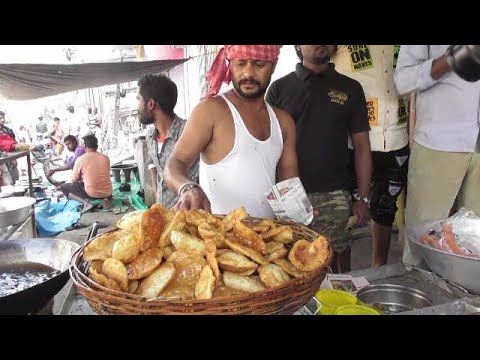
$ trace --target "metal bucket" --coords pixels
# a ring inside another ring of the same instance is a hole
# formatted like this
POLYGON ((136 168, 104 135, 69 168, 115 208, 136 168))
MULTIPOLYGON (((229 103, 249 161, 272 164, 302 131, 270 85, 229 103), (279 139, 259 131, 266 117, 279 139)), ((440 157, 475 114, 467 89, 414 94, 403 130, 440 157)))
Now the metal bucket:
POLYGON ((432 306, 432 302, 428 295, 417 289, 391 284, 373 284, 365 287, 358 291, 357 298, 362 302, 377 308, 385 313, 397 313, 432 306))
POLYGON ((407 231, 407 240, 410 241, 412 251, 417 251, 421 252, 427 264, 434 273, 452 282, 461 286, 473 294, 480 295, 480 259, 459 255, 453 254, 433 248, 425 244, 420 241, 421 236, 427 234, 430 229, 441 227, 441 221, 436 221, 423 224, 407 231))
POLYGON ((32 206, 37 201, 33 198, 29 197, 9 197, 0 199, 0 227, 5 227, 22 223, 26 220, 30 212, 32 206))
POLYGON ((134 172, 138 178, 138 166, 135 164, 118 164, 120 165, 115 165, 111 166, 111 168, 114 178, 115 182, 121 182, 121 172, 122 170, 125 176, 125 181, 130 184, 131 177, 131 173, 134 172))

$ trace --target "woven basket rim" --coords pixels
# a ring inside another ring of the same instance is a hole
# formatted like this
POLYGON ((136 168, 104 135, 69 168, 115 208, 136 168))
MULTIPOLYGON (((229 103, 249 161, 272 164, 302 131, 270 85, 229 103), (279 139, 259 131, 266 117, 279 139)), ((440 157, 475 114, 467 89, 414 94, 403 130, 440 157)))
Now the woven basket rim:
MULTIPOLYGON (((102 235, 120 230, 119 228, 114 228, 96 236, 85 243, 73 254, 70 260, 69 269, 71 279, 75 286, 90 294, 88 295, 98 300, 98 293, 103 293, 121 304, 128 304, 140 307, 145 304, 152 308, 157 304, 159 308, 163 306, 169 305, 189 308, 199 306, 211 307, 223 303, 241 303, 254 299, 269 298, 276 293, 284 291, 294 291, 296 287, 310 281, 315 277, 320 277, 326 274, 333 256, 333 251, 329 242, 329 256, 324 265, 310 272, 304 277, 294 278, 279 287, 268 288, 259 292, 235 295, 221 296, 203 300, 191 299, 185 300, 177 299, 159 298, 147 300, 142 296, 109 289, 93 281, 85 274, 86 268, 90 262, 83 261, 83 252, 85 247, 93 241, 102 235), (80 269, 83 265, 84 269, 80 269)), ((280 220, 271 220, 278 225, 289 225, 295 230, 309 233, 310 238, 305 240, 312 241, 320 235, 313 230, 305 226, 280 220)), ((250 217, 246 221, 260 221, 265 219, 250 217)), ((89 300, 87 296, 82 293, 85 297, 89 300)))

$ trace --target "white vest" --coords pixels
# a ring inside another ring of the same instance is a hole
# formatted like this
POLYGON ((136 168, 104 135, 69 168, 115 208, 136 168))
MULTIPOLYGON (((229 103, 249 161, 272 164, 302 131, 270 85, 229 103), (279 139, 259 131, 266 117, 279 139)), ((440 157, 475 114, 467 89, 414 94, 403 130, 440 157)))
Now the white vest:
POLYGON ((274 214, 265 196, 275 182, 277 165, 283 150, 283 138, 280 125, 276 116, 270 105, 266 103, 270 119, 270 136, 266 141, 261 141, 252 136, 234 105, 223 95, 223 94, 219 95, 227 102, 233 117, 235 132, 234 146, 227 156, 217 163, 209 165, 200 159, 199 176, 200 185, 210 201, 213 214, 226 214, 235 209, 244 206, 251 216, 266 218, 273 218, 274 214))

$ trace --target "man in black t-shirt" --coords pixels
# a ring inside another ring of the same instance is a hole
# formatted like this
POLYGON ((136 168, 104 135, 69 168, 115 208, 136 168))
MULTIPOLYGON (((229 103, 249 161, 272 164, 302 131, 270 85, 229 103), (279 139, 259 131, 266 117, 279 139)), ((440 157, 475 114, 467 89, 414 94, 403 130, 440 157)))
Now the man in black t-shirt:
POLYGON ((290 113, 296 122, 297 132, 297 151, 301 180, 316 211, 311 227, 329 239, 336 254, 332 266, 337 272, 346 272, 350 270, 350 251, 352 236, 346 228, 352 213, 358 217, 356 226, 364 226, 369 220, 369 198, 372 167, 369 137, 369 126, 365 96, 362 87, 357 81, 338 73, 330 62, 330 58, 335 51, 336 45, 295 45, 296 52, 302 62, 297 65, 295 71, 274 82, 269 89, 266 98, 269 103, 290 113), (352 139, 355 155, 355 165, 359 195, 352 204, 350 189, 348 134, 352 139))

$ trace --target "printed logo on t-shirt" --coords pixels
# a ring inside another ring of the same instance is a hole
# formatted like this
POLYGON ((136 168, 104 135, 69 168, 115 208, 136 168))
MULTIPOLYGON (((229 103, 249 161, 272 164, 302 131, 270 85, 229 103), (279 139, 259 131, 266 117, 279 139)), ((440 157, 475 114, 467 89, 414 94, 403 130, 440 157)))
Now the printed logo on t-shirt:
POLYGON ((370 98, 367 98, 367 109, 370 127, 377 126, 378 126, 378 98, 374 97, 370 98))
POLYGON ((405 164, 405 163, 407 160, 409 156, 407 155, 405 156, 395 156, 397 162, 400 168, 401 167, 405 164))
POLYGON ((360 71, 372 68, 374 66, 372 57, 368 45, 348 45, 349 54, 352 70, 354 72, 360 71))
POLYGON ((398 111, 398 120, 397 125, 401 125, 407 123, 408 118, 408 114, 407 107, 408 103, 406 99, 401 97, 398 100, 399 104, 398 111))
POLYGON ((348 94, 344 92, 338 90, 330 89, 328 96, 330 97, 330 101, 337 104, 344 105, 346 101, 348 98, 348 94))
POLYGON ((394 50, 393 65, 393 69, 395 69, 397 64, 399 52, 400 50, 400 45, 392 45, 394 46, 394 50))
POLYGON ((402 189, 401 185, 394 184, 390 183, 388 189, 391 196, 394 196, 398 194, 401 190, 402 189))

